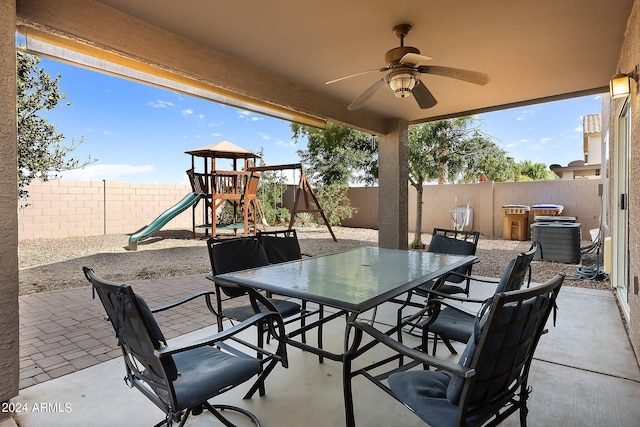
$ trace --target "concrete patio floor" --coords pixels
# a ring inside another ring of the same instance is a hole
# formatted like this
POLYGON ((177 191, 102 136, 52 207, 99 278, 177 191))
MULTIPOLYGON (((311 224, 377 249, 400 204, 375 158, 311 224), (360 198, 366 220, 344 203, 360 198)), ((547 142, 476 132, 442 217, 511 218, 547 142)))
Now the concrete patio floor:
MULTIPOLYGON (((556 328, 549 324, 549 333, 543 336, 538 347, 530 376, 531 393, 528 420, 530 426, 612 426, 631 427, 640 426, 640 371, 624 329, 614 297, 610 292, 564 286, 560 293, 556 328)), ((57 341, 66 351, 57 355, 59 361, 85 359, 68 373, 47 379, 48 374, 38 366, 39 358, 21 357, 25 363, 33 363, 32 369, 41 369, 41 382, 36 382, 35 376, 22 378, 28 384, 12 402, 28 409, 0 423, 0 427, 79 426, 125 425, 138 426, 153 425, 162 419, 162 413, 136 390, 130 389, 123 383, 124 369, 121 358, 114 358, 115 339, 110 324, 103 320, 103 312, 98 300, 91 300, 89 288, 50 293, 48 300, 52 305, 48 310, 62 312, 62 306, 84 319, 61 329, 52 327, 49 336, 66 337, 57 341), (87 350, 77 350, 66 341, 88 334, 74 342, 90 348, 94 339, 99 345, 87 350), (85 354, 68 358, 79 351, 84 352, 98 361, 94 364, 85 354)), ((215 399, 215 403, 229 403, 249 409, 267 426, 344 426, 341 364, 330 361, 319 364, 316 356, 289 347, 290 366, 287 370, 279 366, 267 379, 267 396, 240 400, 249 385, 232 390, 215 399)), ((362 378, 354 380, 356 420, 360 426, 425 425, 409 411, 362 378)), ((182 295, 209 284, 202 276, 157 280, 130 282, 152 305, 168 300, 169 294, 182 295)), ((169 337, 199 329, 214 322, 198 310, 187 310, 172 317, 160 318, 159 322, 169 337)), ((325 333, 325 346, 339 351, 342 347, 344 321, 340 318, 330 324, 325 333)), ((28 297, 21 297, 21 322, 30 322, 29 310, 41 317, 46 310, 28 297)), ((388 324, 394 319, 395 305, 382 305, 375 321, 388 324)), ((218 425, 203 414, 188 425, 218 425)), ((520 425, 515 414, 501 425, 520 425)), ((482 293, 491 289, 479 283, 471 288, 482 293)), ((32 337, 26 345, 38 346, 32 337)), ((448 353, 444 347, 439 352, 442 357, 448 353)))

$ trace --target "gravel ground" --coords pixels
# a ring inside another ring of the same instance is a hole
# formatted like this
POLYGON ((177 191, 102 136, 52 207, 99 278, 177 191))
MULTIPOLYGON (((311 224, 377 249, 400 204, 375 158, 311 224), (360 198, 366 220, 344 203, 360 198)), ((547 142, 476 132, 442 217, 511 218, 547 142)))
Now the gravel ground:
MULTIPOLYGON (((136 252, 127 251, 128 235, 119 234, 85 237, 25 240, 19 242, 20 295, 88 285, 80 269, 84 266, 92 267, 99 275, 112 280, 125 282, 134 279, 148 279, 207 273, 211 270, 204 238, 191 239, 191 231, 181 230, 165 230, 140 243, 136 252)), ((326 228, 303 227, 297 229, 302 252, 313 255, 321 255, 342 251, 361 246, 377 245, 377 230, 335 227, 334 232, 338 240, 334 242, 326 228)), ((480 262, 473 266, 474 274, 492 277, 499 277, 508 261, 519 253, 529 248, 531 242, 509 241, 481 235, 477 252, 480 262)), ((608 280, 589 280, 574 278, 580 266, 546 261, 533 261, 533 282, 543 282, 558 273, 565 273, 569 280, 565 280, 565 285, 597 289, 611 289, 608 280)), ((586 267, 596 266, 596 253, 582 255, 582 265, 586 267)), ((423 238, 423 242, 428 244, 430 237, 427 233, 423 238)), ((409 241, 413 241, 413 235, 409 235, 409 241)))

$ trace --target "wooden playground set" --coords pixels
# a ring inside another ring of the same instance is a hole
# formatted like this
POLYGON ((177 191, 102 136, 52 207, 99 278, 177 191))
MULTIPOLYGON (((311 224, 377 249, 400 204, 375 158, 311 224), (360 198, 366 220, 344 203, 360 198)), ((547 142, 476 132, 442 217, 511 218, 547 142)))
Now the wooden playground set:
POLYGON ((236 236, 239 230, 243 230, 244 235, 255 234, 259 225, 264 231, 268 228, 257 195, 262 172, 292 170, 299 171, 299 178, 294 195, 294 201, 288 226, 289 230, 294 227, 297 213, 306 212, 320 215, 334 240, 337 240, 334 233, 313 189, 309 183, 302 163, 266 166, 255 166, 259 155, 227 141, 222 141, 217 143, 185 152, 191 156, 191 168, 187 172, 193 191, 175 205, 164 212, 150 224, 129 237, 129 250, 136 250, 138 242, 148 238, 173 218, 188 208, 192 207, 192 234, 195 239, 197 229, 204 230, 206 236, 216 236, 221 229, 231 229, 236 236), (218 215, 226 203, 231 204, 233 211, 233 222, 222 224, 217 221, 218 215), (215 162, 219 159, 232 159, 232 170, 218 170, 215 162), (203 158, 203 167, 201 171, 196 170, 196 158, 203 158), (198 220, 197 209, 202 200, 202 220, 198 220))

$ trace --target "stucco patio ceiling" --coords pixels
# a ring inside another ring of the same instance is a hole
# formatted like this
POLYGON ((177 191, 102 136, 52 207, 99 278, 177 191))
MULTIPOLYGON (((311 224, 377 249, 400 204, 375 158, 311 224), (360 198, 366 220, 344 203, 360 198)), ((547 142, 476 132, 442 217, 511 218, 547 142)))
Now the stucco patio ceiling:
MULTIPOLYGON (((376 132, 384 132, 384 126, 370 124, 398 118, 411 123, 607 91, 609 79, 615 72, 632 0, 545 0, 524 2, 503 0, 472 1, 460 0, 425 1, 381 0, 357 1, 332 0, 318 1, 282 0, 251 2, 196 0, 100 0, 99 2, 162 30, 183 37, 216 53, 219 66, 225 68, 226 57, 232 59, 233 73, 217 73, 213 83, 235 92, 317 117, 351 125, 376 132), (386 66, 384 53, 400 44, 391 28, 401 23, 409 23, 413 26, 404 43, 434 58, 431 64, 480 71, 489 75, 491 81, 485 86, 478 86, 457 80, 424 74, 421 78, 439 102, 435 107, 422 111, 412 98, 398 99, 386 88, 382 88, 358 111, 347 111, 347 106, 384 73, 366 74, 329 85, 324 82, 358 72, 386 66)), ((28 24, 35 23, 83 38, 82 30, 67 23, 83 16, 82 8, 105 9, 94 1, 44 0, 40 2, 18 1, 18 16, 28 24)), ((127 53, 127 43, 145 43, 145 39, 127 40, 127 33, 112 37, 109 49, 127 53)), ((106 21, 121 22, 117 15, 102 13, 106 21)), ((113 32, 123 31, 125 27, 115 26, 113 32)), ((91 25, 98 28, 103 24, 93 21, 91 25)), ((108 44, 103 37, 97 44, 108 44)))

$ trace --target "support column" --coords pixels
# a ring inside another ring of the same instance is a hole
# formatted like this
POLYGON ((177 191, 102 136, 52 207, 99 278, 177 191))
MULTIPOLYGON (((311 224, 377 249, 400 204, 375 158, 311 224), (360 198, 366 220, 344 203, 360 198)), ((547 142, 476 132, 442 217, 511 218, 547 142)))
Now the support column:
POLYGON ((408 123, 403 120, 396 120, 391 132, 379 138, 379 203, 378 207, 379 215, 379 246, 386 248, 406 249, 408 245, 408 123))
MULTIPOLYGON (((16 0, 0 0, 0 92, 2 99, 0 103, 0 219, 0 292, 0 403, 18 395, 19 386, 19 366, 18 267, 17 248, 18 244, 17 193, 17 137, 16 114, 16 60, 15 41, 16 19, 16 0)), ((0 419, 7 413, 0 412, 0 419)))

